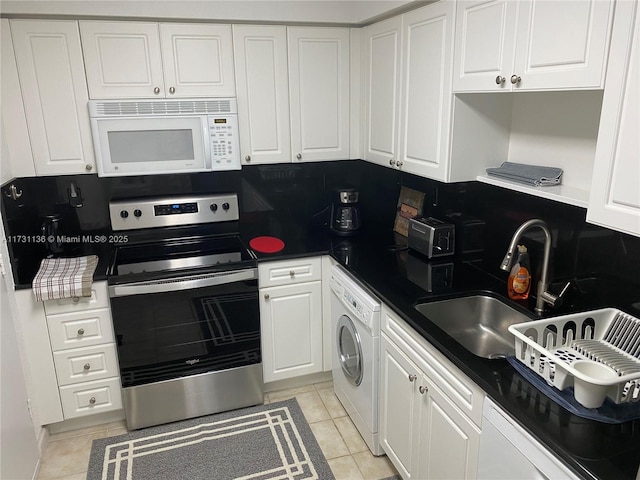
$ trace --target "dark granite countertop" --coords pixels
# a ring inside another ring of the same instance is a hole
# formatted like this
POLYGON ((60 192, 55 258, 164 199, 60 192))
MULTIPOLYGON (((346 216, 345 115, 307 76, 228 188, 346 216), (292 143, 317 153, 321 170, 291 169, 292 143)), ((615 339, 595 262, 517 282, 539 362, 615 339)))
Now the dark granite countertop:
MULTIPOLYGON (((580 476, 589 479, 635 479, 640 465, 640 420, 616 424, 602 423, 575 415, 536 388, 504 359, 487 360, 473 355, 413 308, 415 301, 455 296, 480 291, 491 291, 503 296, 506 286, 504 281, 485 273, 472 258, 453 258, 429 262, 423 257, 409 252, 402 245, 404 237, 364 231, 353 237, 338 237, 325 231, 301 226, 283 226, 276 217, 267 215, 244 224, 243 236, 248 240, 254 236, 265 235, 275 236, 285 241, 285 248, 279 253, 258 255, 259 261, 276 260, 329 253, 333 257, 479 386, 497 403, 519 421, 521 425, 580 476), (453 268, 452 282, 445 279, 438 273, 438 267, 453 268), (430 268, 432 273, 430 280, 426 273, 430 268)), ((554 315, 615 305, 599 304, 604 299, 591 297, 583 302, 581 309, 573 306, 554 311, 554 315)))
MULTIPOLYGON (((387 305, 461 370, 537 439, 551 450, 579 475, 585 478, 635 480, 640 464, 640 420, 616 424, 601 423, 574 415, 537 389, 504 359, 489 360, 474 356, 412 307, 417 300, 464 294, 479 291, 491 291, 504 294, 505 282, 488 274, 471 259, 453 257, 431 262, 402 248, 403 237, 364 231, 353 237, 338 237, 320 228, 312 228, 283 220, 271 211, 246 214, 240 221, 240 233, 247 246, 252 237, 267 235, 282 239, 286 245, 282 251, 271 254, 256 253, 259 262, 329 254, 354 275, 387 305), (451 282, 437 272, 445 264, 454 271, 451 282)), ((93 280, 107 280, 107 271, 113 251, 112 244, 87 244, 71 256, 97 254, 101 260, 93 280)), ((29 288, 41 260, 33 258, 24 260, 20 266, 15 288, 29 288)), ((604 300, 591 298, 592 304, 584 304, 582 310, 614 305, 598 305, 604 300)))

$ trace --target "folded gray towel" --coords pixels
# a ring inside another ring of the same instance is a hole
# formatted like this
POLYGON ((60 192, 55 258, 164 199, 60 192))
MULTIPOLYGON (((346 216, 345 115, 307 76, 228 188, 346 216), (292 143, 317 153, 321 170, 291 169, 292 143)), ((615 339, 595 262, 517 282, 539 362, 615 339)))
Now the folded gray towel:
POLYGON ((549 167, 508 162, 503 162, 500 167, 487 168, 486 171, 490 176, 494 176, 517 182, 535 186, 541 186, 560 185, 563 170, 556 167, 549 167))

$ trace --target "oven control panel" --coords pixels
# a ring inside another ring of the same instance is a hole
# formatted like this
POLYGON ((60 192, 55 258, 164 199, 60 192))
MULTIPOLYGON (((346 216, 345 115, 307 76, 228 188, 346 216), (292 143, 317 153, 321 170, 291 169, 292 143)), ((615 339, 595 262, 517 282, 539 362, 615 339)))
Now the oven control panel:
POLYGON ((229 221, 237 221, 239 217, 239 211, 237 193, 211 195, 174 197, 160 197, 113 201, 109 205, 111 224, 113 231, 185 225, 229 221))

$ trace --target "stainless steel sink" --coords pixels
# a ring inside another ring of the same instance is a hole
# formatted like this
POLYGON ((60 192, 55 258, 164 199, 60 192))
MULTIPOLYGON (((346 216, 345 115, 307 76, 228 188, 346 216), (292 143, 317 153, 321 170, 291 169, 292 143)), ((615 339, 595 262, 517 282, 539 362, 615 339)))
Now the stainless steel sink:
POLYGON ((529 321, 535 319, 513 308, 497 298, 486 294, 474 295, 443 300, 415 304, 415 309, 425 316, 469 351, 478 356, 486 358, 502 358, 507 355, 514 355, 514 336, 507 330, 510 325, 529 321))

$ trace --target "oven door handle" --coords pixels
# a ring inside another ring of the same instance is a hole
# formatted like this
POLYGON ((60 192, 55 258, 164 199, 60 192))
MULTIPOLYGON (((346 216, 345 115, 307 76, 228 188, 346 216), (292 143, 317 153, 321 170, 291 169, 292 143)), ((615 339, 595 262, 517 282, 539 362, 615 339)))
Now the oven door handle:
POLYGON ((109 287, 109 293, 111 298, 135 295, 168 292, 206 287, 227 284, 235 282, 253 280, 257 279, 257 268, 233 271, 207 274, 166 279, 161 279, 118 285, 113 285, 109 287))

